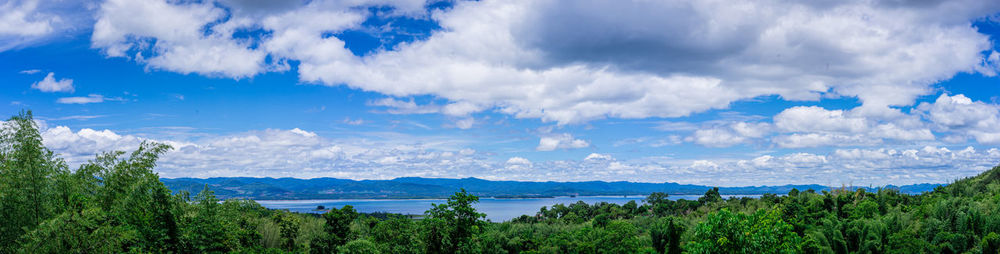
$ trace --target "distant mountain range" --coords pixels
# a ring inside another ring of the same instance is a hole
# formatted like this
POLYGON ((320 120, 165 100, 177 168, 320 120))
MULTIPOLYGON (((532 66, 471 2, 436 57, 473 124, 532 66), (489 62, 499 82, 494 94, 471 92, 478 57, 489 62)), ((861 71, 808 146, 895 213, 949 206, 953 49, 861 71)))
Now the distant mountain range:
MULTIPOLYGON (((408 177, 386 180, 353 180, 330 178, 316 178, 310 179, 282 178, 220 177, 203 179, 197 178, 165 178, 161 179, 173 192, 186 191, 193 195, 203 190, 206 185, 220 198, 246 198, 263 200, 328 199, 445 198, 462 188, 473 194, 483 197, 511 198, 518 197, 586 196, 607 195, 646 195, 653 192, 663 192, 674 195, 702 195, 710 186, 669 183, 606 182, 602 181, 576 182, 543 182, 493 181, 474 178, 453 179, 408 177)), ((776 186, 720 187, 720 194, 739 194, 750 195, 770 193, 777 194, 786 194, 793 188, 803 191, 810 189, 818 191, 840 188, 818 185, 784 185, 776 186)), ((942 184, 918 184, 902 186, 885 186, 905 193, 919 193, 932 190, 942 184)))
MULTIPOLYGON (((353 180, 330 178, 299 179, 293 178, 215 177, 217 178, 164 178, 160 180, 175 192, 184 191, 196 194, 207 186, 220 198, 245 198, 265 200, 284 199, 371 199, 394 198, 445 198, 462 188, 473 194, 483 197, 510 198, 568 196, 633 195, 646 195, 653 192, 663 192, 674 195, 702 195, 712 186, 668 183, 607 182, 601 181, 579 182, 540 182, 494 181, 472 178, 459 179, 406 177, 389 180, 353 180)), ((754 195, 769 193, 778 194, 785 194, 794 188, 803 191, 810 189, 821 191, 841 187, 833 187, 813 184, 808 185, 755 186, 737 187, 720 187, 719 192, 724 195, 731 194, 754 195)), ((905 193, 914 194, 932 190, 941 184, 917 184, 901 186, 885 186, 905 193)))

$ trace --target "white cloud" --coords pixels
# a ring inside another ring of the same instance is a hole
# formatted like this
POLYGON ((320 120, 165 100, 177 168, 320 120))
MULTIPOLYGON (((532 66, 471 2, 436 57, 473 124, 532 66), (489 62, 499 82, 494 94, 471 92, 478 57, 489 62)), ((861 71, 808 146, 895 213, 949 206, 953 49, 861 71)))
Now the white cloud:
POLYGON ((531 161, 525 158, 521 157, 510 157, 506 162, 506 164, 511 165, 526 165, 530 166, 532 164, 531 161))
POLYGON ((442 108, 442 113, 453 116, 465 116, 477 112, 481 111, 484 109, 482 106, 472 103, 462 101, 464 102, 459 102, 453 103, 446 105, 442 108))
POLYGON ((961 135, 973 137, 978 143, 993 144, 1000 143, 1000 106, 993 104, 989 104, 979 101, 974 102, 969 98, 961 94, 952 96, 943 93, 934 103, 921 103, 917 108, 920 112, 940 130, 952 132, 961 135))
POLYGON ((789 100, 817 100, 824 94, 858 97, 872 113, 893 105, 911 105, 916 97, 931 92, 930 85, 961 72, 995 73, 996 67, 989 37, 978 32, 969 21, 1000 10, 996 1, 962 0, 921 4, 891 4, 867 1, 846 1, 826 3, 771 1, 734 3, 727 1, 658 2, 578 2, 498 1, 458 2, 454 7, 427 15, 418 1, 389 3, 362 1, 347 3, 312 1, 305 5, 262 8, 242 3, 221 2, 232 9, 231 17, 213 3, 167 3, 161 0, 124 1, 112 0, 101 5, 92 42, 110 56, 139 55, 137 60, 151 67, 179 72, 244 78, 264 72, 288 70, 288 61, 297 62, 301 81, 352 87, 398 97, 427 95, 451 101, 441 110, 398 111, 417 113, 430 112, 461 115, 492 109, 518 117, 568 124, 604 118, 676 117, 726 107, 734 101, 775 94, 789 100), (385 4, 407 10, 392 14, 431 19, 443 27, 425 39, 401 44, 359 58, 346 49, 343 41, 327 34, 358 28, 369 12, 355 7, 385 4), (241 29, 262 29, 268 36, 236 39, 232 33, 241 29))
POLYGON ((688 122, 663 122, 652 128, 663 131, 691 131, 699 129, 698 125, 688 122))
POLYGON ((722 170, 722 169, 719 164, 716 163, 712 161, 706 160, 696 160, 688 167, 690 168, 697 171, 704 172, 716 172, 722 170))
MULTIPOLYGON (((523 157, 514 156, 499 160, 492 159, 460 145, 421 141, 396 137, 386 137, 380 140, 365 138, 328 138, 307 130, 297 129, 285 130, 269 129, 228 135, 207 135, 195 140, 186 141, 165 139, 152 139, 172 145, 174 149, 163 156, 155 169, 162 177, 205 177, 228 176, 282 177, 290 175, 298 177, 333 177, 355 179, 388 179, 405 176, 440 177, 477 177, 490 179, 542 181, 556 179, 563 181, 580 181, 601 180, 610 181, 673 182, 729 186, 792 184, 857 185, 907 184, 928 182, 941 183, 978 173, 1000 163, 1000 152, 997 148, 949 147, 929 146, 894 149, 838 149, 827 154, 799 153, 763 155, 743 160, 708 158, 690 161, 654 157, 618 160, 607 154, 593 153, 580 160, 551 160, 534 162, 523 157)), ((106 130, 80 129, 75 131, 65 126, 48 127, 44 122, 40 123, 44 144, 65 159, 74 168, 104 151, 135 149, 140 142, 148 138, 106 130)))
POLYGON ((709 147, 727 147, 751 141, 752 139, 761 138, 770 133, 771 125, 767 123, 734 122, 723 126, 716 126, 709 128, 697 129, 687 141, 709 147))
POLYGON ((702 129, 694 132, 692 137, 692 142, 709 147, 729 147, 744 142, 748 139, 725 129, 702 129))
POLYGON ((821 133, 810 133, 802 134, 796 133, 794 134, 782 135, 774 137, 772 141, 780 147, 787 148, 801 148, 827 146, 853 146, 857 145, 868 146, 882 143, 881 140, 870 139, 861 135, 852 135, 821 133))
POLYGON ((369 106, 388 107, 387 113, 396 114, 423 114, 436 113, 440 112, 440 107, 433 105, 418 105, 411 99, 407 101, 398 100, 393 98, 384 98, 367 103, 369 106))
POLYGON ((896 109, 879 110, 877 114, 873 114, 870 107, 860 106, 848 111, 842 110, 829 110, 814 106, 800 106, 786 109, 780 113, 774 116, 774 126, 783 134, 773 137, 772 141, 780 147, 792 148, 831 146, 873 145, 882 143, 888 140, 895 142, 901 142, 935 140, 935 136, 922 120, 918 116, 905 114, 896 109))
POLYGON ((827 110, 820 107, 812 106, 801 106, 786 109, 774 117, 775 125, 782 130, 790 132, 818 132, 822 131, 835 132, 845 132, 854 133, 866 131, 868 127, 865 118, 847 117, 843 110, 827 110))
MULTIPOLYGON (((174 150, 165 154, 158 164, 157 171, 164 177, 258 176, 333 177, 360 179, 386 179, 404 176, 453 177, 473 176, 475 172, 483 172, 502 167, 498 164, 477 157, 474 150, 463 148, 459 149, 431 142, 395 143, 390 139, 379 141, 358 138, 344 139, 328 139, 310 131, 295 128, 290 130, 280 130, 272 129, 221 136, 211 135, 194 141, 156 140, 173 146, 174 150)), ((63 157, 74 167, 91 159, 95 154, 105 151, 135 149, 140 142, 148 138, 119 134, 109 130, 81 129, 75 132, 64 126, 42 129, 44 144, 63 157)))
POLYGON ((611 155, 607 154, 592 153, 590 154, 584 158, 584 161, 607 161, 614 160, 614 159, 611 155))
POLYGON ((4 21, 0 23, 0 35, 38 36, 50 33, 53 29, 51 25, 52 22, 58 22, 60 18, 53 16, 46 16, 35 11, 40 1, 34 0, 28 0, 26 1, 8 1, 0 6, 0 20, 4 21))
POLYGON ((54 72, 50 72, 40 81, 36 82, 31 85, 31 88, 39 90, 43 92, 67 92, 71 93, 74 92, 73 79, 61 79, 57 81, 54 77, 54 72))
POLYGON ((469 129, 474 125, 475 121, 475 119, 470 117, 471 118, 465 118, 455 121, 455 126, 460 129, 469 129))
POLYGON ((352 119, 348 117, 342 121, 342 122, 349 125, 361 125, 367 122, 362 119, 352 119))
POLYGON ((34 74, 42 72, 40 71, 42 70, 34 69, 29 69, 27 70, 23 70, 18 73, 23 74, 34 74))
POLYGON ((154 68, 183 73, 196 73, 240 78, 253 76, 272 67, 264 63, 266 53, 259 50, 251 49, 249 42, 242 42, 232 38, 235 27, 226 27, 233 22, 240 22, 238 18, 204 30, 206 24, 217 21, 227 15, 222 9, 216 8, 213 2, 173 4, 160 0, 110 0, 100 4, 91 39, 93 47, 100 49, 110 57, 129 57, 133 52, 136 60, 154 68))
POLYGON ((575 139, 572 135, 567 133, 551 135, 541 137, 539 143, 539 144, 536 148, 537 151, 552 151, 558 149, 570 149, 585 148, 590 146, 589 142, 585 140, 579 139, 575 139))
POLYGON ((52 34, 57 29, 53 27, 62 21, 60 16, 44 12, 38 9, 40 2, 39 0, 10 0, 0 4, 0 51, 22 46, 31 42, 52 34))
POLYGON ((101 103, 105 101, 126 101, 126 99, 119 97, 106 97, 102 95, 98 94, 90 94, 85 97, 65 97, 57 99, 56 103, 67 104, 82 104, 97 103, 101 103))

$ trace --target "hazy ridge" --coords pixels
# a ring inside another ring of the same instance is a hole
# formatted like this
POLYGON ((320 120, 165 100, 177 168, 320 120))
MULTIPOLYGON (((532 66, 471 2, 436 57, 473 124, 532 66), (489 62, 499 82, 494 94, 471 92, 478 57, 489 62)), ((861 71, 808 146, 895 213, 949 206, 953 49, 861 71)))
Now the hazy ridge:
MULTIPOLYGON (((493 181, 475 178, 465 178, 459 179, 406 177, 389 180, 356 180, 329 178, 300 179, 296 178, 219 177, 215 178, 161 178, 170 190, 198 193, 207 185, 221 198, 282 199, 339 199, 384 198, 445 198, 462 188, 476 195, 486 197, 530 197, 616 195, 647 195, 653 192, 661 192, 677 195, 702 195, 713 186, 670 183, 641 183, 620 181, 612 182, 598 181, 576 182, 552 182, 493 181)), ((719 187, 720 194, 786 194, 792 189, 822 191, 841 187, 842 186, 804 185, 719 187)), ((943 184, 931 184, 930 183, 899 186, 884 186, 905 193, 915 194, 931 190, 943 184)), ((875 189, 871 187, 851 187, 856 188, 875 189)))

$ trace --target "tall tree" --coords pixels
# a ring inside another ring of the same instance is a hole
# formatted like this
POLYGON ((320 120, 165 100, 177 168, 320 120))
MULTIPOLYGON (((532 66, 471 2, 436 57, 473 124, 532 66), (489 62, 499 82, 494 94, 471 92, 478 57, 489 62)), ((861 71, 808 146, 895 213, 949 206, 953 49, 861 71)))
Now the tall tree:
POLYGON ((202 191, 195 197, 196 207, 194 216, 190 218, 190 222, 185 228, 184 239, 189 244, 192 251, 200 253, 211 252, 222 252, 227 250, 224 241, 226 233, 223 230, 221 222, 217 215, 219 211, 219 200, 214 196, 214 192, 209 189, 207 184, 202 191))
POLYGON ((317 248, 310 249, 315 253, 326 253, 335 252, 339 246, 346 244, 350 239, 350 225, 358 216, 357 212, 350 205, 346 205, 339 209, 332 209, 328 212, 322 215, 325 220, 324 231, 327 234, 325 238, 319 240, 315 247, 317 248))
POLYGON ((479 202, 479 197, 469 194, 464 188, 447 199, 447 204, 432 204, 432 208, 426 212, 427 218, 425 223, 425 227, 429 236, 427 246, 430 252, 437 252, 443 250, 455 250, 468 246, 470 238, 479 233, 483 226, 485 214, 477 212, 472 205, 479 202), (446 237, 442 237, 442 233, 446 234, 446 237), (448 226, 441 228, 442 224, 448 226))
POLYGON ((58 212, 59 200, 55 186, 56 175, 67 172, 66 165, 62 160, 55 157, 54 153, 43 146, 41 135, 30 111, 26 111, 7 120, 0 130, 0 212, 3 216, 0 220, 0 252, 11 252, 15 242, 26 230, 30 231, 43 221, 52 217, 58 212))
POLYGON ((680 239, 685 229, 681 224, 675 222, 676 218, 672 217, 668 217, 666 218, 662 218, 654 224, 650 232, 650 237, 652 241, 654 249, 659 253, 679 254, 683 251, 680 246, 680 239))

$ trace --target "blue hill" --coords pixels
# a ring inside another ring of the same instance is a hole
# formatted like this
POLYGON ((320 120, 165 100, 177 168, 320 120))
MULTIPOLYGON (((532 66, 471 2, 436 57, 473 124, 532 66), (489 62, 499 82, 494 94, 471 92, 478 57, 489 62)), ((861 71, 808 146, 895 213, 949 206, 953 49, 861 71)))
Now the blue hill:
MULTIPOLYGON (((221 198, 282 199, 362 199, 397 198, 444 198, 463 188, 473 194, 485 197, 531 197, 615 195, 646 195, 653 192, 662 192, 675 195, 700 195, 712 187, 708 186, 671 183, 651 183, 590 181, 584 182, 553 182, 495 181, 473 178, 458 179, 406 177, 389 180, 356 180, 329 178, 300 179, 292 178, 217 177, 219 178, 166 178, 160 179, 174 192, 185 191, 193 194, 199 192, 207 185, 221 198)), ((811 189, 816 191, 829 190, 833 187, 819 185, 783 185, 775 186, 719 187, 720 194, 741 194, 745 195, 774 194, 785 194, 794 188, 803 191, 811 189)), ((919 193, 932 190, 942 184, 918 184, 902 186, 885 186, 905 193, 919 193)))

